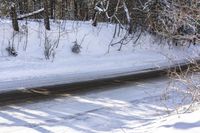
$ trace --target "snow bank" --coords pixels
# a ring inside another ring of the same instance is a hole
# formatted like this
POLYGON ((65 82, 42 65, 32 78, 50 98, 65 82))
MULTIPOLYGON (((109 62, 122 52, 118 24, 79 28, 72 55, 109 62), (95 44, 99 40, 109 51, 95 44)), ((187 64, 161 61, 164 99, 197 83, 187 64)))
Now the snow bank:
MULTIPOLYGON (((42 78, 63 75, 75 75, 92 73, 98 77, 98 73, 117 72, 118 68, 119 70, 130 68, 129 70, 135 68, 144 68, 144 66, 155 66, 161 62, 167 62, 170 60, 179 60, 184 58, 195 57, 199 54, 197 46, 185 47, 170 47, 167 45, 159 45, 155 43, 150 35, 142 35, 141 39, 135 44, 133 44, 134 39, 119 51, 119 45, 112 46, 108 54, 108 47, 114 34, 114 25, 108 24, 100 24, 96 27, 91 26, 90 22, 77 22, 69 21, 55 22, 51 21, 51 31, 45 31, 44 27, 42 22, 30 21, 20 21, 20 33, 17 34, 12 31, 11 22, 8 20, 0 20, 0 40, 1 44, 0 49, 1 49, 0 56, 0 79, 1 83, 5 81, 15 81, 27 79, 36 79, 40 80, 42 78), (59 39, 59 43, 58 48, 55 48, 53 52, 53 56, 50 60, 46 60, 44 54, 44 49, 45 37, 48 38, 49 42, 53 43, 59 39), (18 53, 17 57, 8 56, 6 49, 9 45, 13 45, 18 53), (76 40, 82 47, 80 54, 75 54, 70 51, 76 40)), ((121 39, 125 33, 122 30, 120 35, 113 40, 115 42, 121 39)))

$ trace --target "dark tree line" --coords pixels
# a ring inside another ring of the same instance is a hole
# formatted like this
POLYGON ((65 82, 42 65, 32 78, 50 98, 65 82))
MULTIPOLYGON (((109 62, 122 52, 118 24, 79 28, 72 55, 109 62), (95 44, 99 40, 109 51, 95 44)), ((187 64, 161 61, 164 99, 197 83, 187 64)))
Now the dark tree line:
POLYGON ((194 43, 199 40, 200 28, 200 0, 0 0, 0 15, 3 16, 12 17, 14 25, 16 25, 15 12, 17 16, 29 13, 25 18, 36 19, 44 19, 46 29, 50 30, 49 19, 74 20, 81 20, 86 21, 91 20, 93 21, 92 25, 97 26, 99 22, 108 22, 116 24, 121 28, 127 30, 129 35, 139 30, 143 32, 147 31, 148 32, 165 38, 169 38, 172 40, 179 40, 190 41, 194 43), (10 5, 13 5, 14 2, 15 8, 13 9, 10 5), (15 11, 9 11, 14 9, 15 11))
MULTIPOLYGON (((52 19, 62 19, 81 20, 88 20, 92 17, 96 1, 94 0, 47 0, 49 13, 49 17, 52 19)), ((17 12, 19 14, 23 14, 35 11, 41 9, 43 6, 45 1, 43 0, 0 0, 0 10, 1 10, 0 14, 1 16, 5 16, 8 15, 10 3, 15 3, 17 12)), ((42 13, 41 15, 35 16, 35 18, 41 18, 43 17, 42 13)))

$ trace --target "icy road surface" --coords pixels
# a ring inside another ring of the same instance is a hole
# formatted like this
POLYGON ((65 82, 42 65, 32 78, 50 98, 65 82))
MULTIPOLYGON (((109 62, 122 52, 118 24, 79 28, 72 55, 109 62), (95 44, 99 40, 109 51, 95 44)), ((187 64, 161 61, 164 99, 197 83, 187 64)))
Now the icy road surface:
POLYGON ((182 94, 174 91, 167 93, 166 92, 169 88, 170 80, 164 78, 162 79, 158 79, 134 82, 132 81, 127 81, 123 84, 117 82, 111 86, 104 86, 93 88, 88 88, 89 90, 81 92, 69 93, 71 92, 64 92, 57 97, 44 100, 32 99, 26 100, 26 103, 21 103, 2 106, 0 108, 0 133, 74 133, 127 133, 142 133, 146 132, 153 133, 158 132, 158 133, 166 131, 169 132, 182 133, 186 132, 197 133, 200 129, 200 118, 197 111, 190 114, 178 115, 172 111, 178 104, 182 94))

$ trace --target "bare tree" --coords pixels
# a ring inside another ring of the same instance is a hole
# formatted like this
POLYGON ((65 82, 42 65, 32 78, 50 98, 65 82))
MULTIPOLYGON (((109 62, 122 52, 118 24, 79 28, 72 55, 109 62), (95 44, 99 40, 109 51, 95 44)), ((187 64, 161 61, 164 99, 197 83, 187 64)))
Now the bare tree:
POLYGON ((17 17, 16 8, 14 3, 12 3, 10 9, 10 15, 12 19, 12 24, 14 31, 19 31, 19 27, 17 17))
POLYGON ((46 30, 50 30, 50 24, 49 17, 48 4, 48 0, 44 0, 44 4, 43 2, 44 6, 44 22, 46 30))

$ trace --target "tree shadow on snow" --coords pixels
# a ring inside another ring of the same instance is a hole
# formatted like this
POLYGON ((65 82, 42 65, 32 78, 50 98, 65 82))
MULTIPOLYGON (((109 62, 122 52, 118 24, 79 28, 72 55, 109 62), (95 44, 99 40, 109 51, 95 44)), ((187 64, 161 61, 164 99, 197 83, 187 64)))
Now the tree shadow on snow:
POLYGON ((174 128, 184 130, 185 130, 193 128, 197 128, 198 127, 199 129, 200 125, 200 121, 196 121, 198 122, 193 123, 179 122, 172 125, 165 125, 162 127, 171 128, 171 127, 174 128))
MULTIPOLYGON (((5 106, 0 111, 0 131, 6 128, 10 129, 18 127, 22 129, 27 129, 27 133, 29 130, 40 133, 68 132, 84 132, 88 133, 99 132, 115 132, 116 129, 122 130, 125 129, 134 130, 153 123, 159 116, 167 114, 166 109, 161 107, 160 99, 160 95, 154 96, 149 95, 149 93, 144 96, 148 88, 144 88, 145 92, 140 91, 141 98, 137 99, 132 98, 135 94, 135 88, 131 87, 128 87, 117 89, 117 86, 116 89, 111 88, 111 91, 103 89, 102 92, 98 90, 98 96, 94 93, 88 94, 74 94, 68 97, 53 97, 52 99, 45 101, 35 102, 23 105, 17 104, 5 106), (127 97, 129 97, 134 100, 127 100, 127 97)), ((189 124, 185 123, 188 128, 191 126, 189 124)), ((181 128, 178 123, 175 127, 181 128)), ((196 126, 200 126, 198 122, 196 126)), ((143 89, 140 86, 139 90, 143 89)), ((150 86, 147 87, 151 90, 150 86)))

